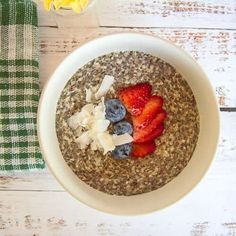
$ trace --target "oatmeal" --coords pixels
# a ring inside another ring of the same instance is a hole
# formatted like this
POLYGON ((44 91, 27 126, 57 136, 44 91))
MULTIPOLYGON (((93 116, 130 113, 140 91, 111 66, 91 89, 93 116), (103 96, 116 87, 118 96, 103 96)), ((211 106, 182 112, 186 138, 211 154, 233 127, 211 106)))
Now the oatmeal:
POLYGON ((196 102, 193 94, 189 86, 183 77, 170 65, 158 58, 141 52, 120 52, 105 55, 93 60, 78 70, 65 87, 58 102, 56 117, 56 127, 60 148, 64 159, 76 175, 83 181, 94 188, 109 194, 122 195, 131 195, 143 193, 158 189, 170 181, 181 172, 188 163, 191 157, 197 142, 199 130, 199 117, 196 102), (124 160, 118 160, 112 157, 112 152, 108 152, 104 155, 100 150, 94 150, 89 146, 83 149, 77 143, 78 136, 68 124, 68 119, 82 108, 95 92, 90 90, 92 87, 98 89, 103 80, 106 75, 114 77, 114 81, 111 87, 105 95, 105 100, 118 98, 117 91, 121 88, 147 82, 152 85, 152 94, 160 96, 164 99, 163 109, 167 114, 164 124, 164 131, 162 135, 155 140, 155 151, 144 158, 128 158, 124 160))

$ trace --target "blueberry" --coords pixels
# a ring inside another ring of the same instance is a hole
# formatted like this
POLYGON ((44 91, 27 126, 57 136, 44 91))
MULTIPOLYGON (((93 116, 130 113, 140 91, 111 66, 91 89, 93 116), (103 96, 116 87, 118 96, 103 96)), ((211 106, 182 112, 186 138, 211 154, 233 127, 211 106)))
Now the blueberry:
POLYGON ((132 143, 128 143, 126 144, 125 144, 117 146, 116 147, 112 152, 112 156, 115 157, 113 158, 119 160, 126 159, 128 158, 132 150, 132 143))
POLYGON ((132 135, 133 131, 132 125, 129 122, 125 121, 121 121, 117 123, 114 126, 114 133, 118 135, 121 135, 127 133, 131 135, 132 135))
POLYGON ((113 123, 117 122, 121 120, 125 117, 126 114, 126 110, 124 106, 121 102, 120 100, 116 99, 112 99, 105 101, 106 113, 106 119, 113 123))

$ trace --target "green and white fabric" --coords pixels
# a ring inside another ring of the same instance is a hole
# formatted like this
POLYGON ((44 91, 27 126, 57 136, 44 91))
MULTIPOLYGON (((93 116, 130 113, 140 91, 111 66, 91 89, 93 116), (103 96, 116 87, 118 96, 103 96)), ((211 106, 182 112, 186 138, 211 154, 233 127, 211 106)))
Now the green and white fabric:
POLYGON ((44 168, 44 162, 43 162, 37 138, 36 120, 39 95, 39 49, 38 38, 37 15, 37 7, 35 3, 25 0, 0 0, 0 171, 33 169, 38 168, 44 168))

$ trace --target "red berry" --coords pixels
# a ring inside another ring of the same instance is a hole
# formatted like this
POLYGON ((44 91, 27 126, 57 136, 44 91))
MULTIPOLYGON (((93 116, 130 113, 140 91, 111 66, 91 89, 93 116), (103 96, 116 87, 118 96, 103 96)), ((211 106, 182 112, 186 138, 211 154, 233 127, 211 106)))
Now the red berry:
MULTIPOLYGON (((155 138, 159 135, 157 134, 161 135, 163 130, 162 131, 162 126, 159 127, 159 125, 161 125, 165 119, 167 115, 165 111, 164 110, 160 110, 162 111, 158 113, 156 117, 152 120, 150 124, 143 129, 135 129, 133 134, 134 142, 142 142, 142 140, 150 140, 152 139, 148 137, 150 136, 150 137, 154 136, 155 138), (159 130, 160 128, 160 131, 157 130, 159 130), (156 129, 156 132, 153 131, 155 131, 156 129)), ((164 126, 163 127, 164 129, 164 126)))
POLYGON ((143 83, 139 83, 133 86, 131 86, 124 88, 121 89, 118 94, 119 96, 119 98, 125 106, 127 110, 131 113, 132 116, 136 116, 140 115, 146 103, 149 99, 151 95, 152 86, 148 83, 147 82, 143 83))
POLYGON ((147 102, 141 114, 138 116, 133 117, 132 122, 133 120, 133 125, 136 130, 145 128, 146 126, 150 124, 152 120, 156 117, 157 113, 162 109, 163 102, 163 98, 159 96, 152 96, 147 102))
POLYGON ((162 135, 162 134, 164 130, 164 124, 161 124, 157 126, 155 130, 154 130, 149 134, 140 138, 136 140, 135 139, 135 143, 140 143, 147 142, 153 140, 162 135))
POLYGON ((136 144, 138 143, 133 143, 132 152, 131 151, 131 156, 136 158, 141 157, 145 157, 145 156, 150 154, 154 152, 156 149, 156 145, 154 141, 149 141, 151 142, 140 143, 136 144))

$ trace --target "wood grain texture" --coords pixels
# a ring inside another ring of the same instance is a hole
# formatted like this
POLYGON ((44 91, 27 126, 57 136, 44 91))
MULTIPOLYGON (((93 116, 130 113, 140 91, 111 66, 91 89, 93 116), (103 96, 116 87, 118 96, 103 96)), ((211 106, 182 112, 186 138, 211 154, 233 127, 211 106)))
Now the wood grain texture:
POLYGON ((37 171, 12 173, 6 172, 0 174, 0 191, 40 191, 59 192, 64 191, 64 190, 51 174, 49 172, 46 168, 45 170, 41 170, 37 171))
POLYGON ((158 212, 144 216, 134 217, 129 217, 113 216, 99 212, 84 205, 73 198, 59 186, 48 172, 41 172, 41 174, 31 173, 17 174, 5 176, 5 181, 0 181, 0 235, 18 236, 37 235, 54 235, 59 236, 68 235, 91 236, 138 236, 147 235, 151 236, 162 235, 188 235, 192 236, 211 235, 220 235, 224 236, 235 235, 236 231, 236 206, 235 202, 236 190, 233 186, 236 186, 236 162, 235 158, 236 152, 236 134, 230 130, 236 130, 236 113, 226 112, 221 113, 222 121, 222 132, 221 139, 216 158, 206 176, 194 190, 182 200, 170 207, 158 212))
POLYGON ((100 3, 98 18, 99 16, 99 22, 101 26, 106 26, 131 27, 129 26, 138 27, 180 27, 203 28, 215 28, 236 29, 236 21, 235 8, 236 4, 235 1, 219 0, 210 0, 206 1, 202 0, 149 0, 146 1, 142 0, 135 0, 131 1, 121 0, 118 1, 114 0, 101 0, 100 3))
POLYGON ((235 80, 236 68, 235 64, 236 60, 236 31, 232 30, 210 30, 188 29, 182 29, 178 28, 174 29, 159 29, 115 28, 98 28, 79 28, 75 30, 73 29, 41 28, 41 54, 40 77, 43 85, 46 82, 57 66, 70 52, 74 50, 83 43, 99 36, 117 32, 129 31, 130 32, 142 32, 161 37, 168 40, 181 47, 191 54, 196 59, 206 72, 217 94, 219 105, 222 107, 236 107, 236 85, 235 80))
POLYGON ((42 0, 35 0, 39 5, 39 22, 41 26, 53 26, 68 27, 93 26, 97 24, 98 26, 119 27, 179 27, 204 28, 227 29, 236 29, 236 4, 234 0, 210 0, 206 1, 202 0, 136 0, 129 1, 125 0, 97 0, 96 5, 82 16, 70 16, 62 19, 59 15, 52 13, 45 12, 42 6, 42 0))
POLYGON ((235 224, 236 220, 234 215, 235 209, 234 200, 232 196, 226 196, 222 197, 221 191, 229 191, 227 187, 215 189, 211 187, 210 193, 205 189, 210 186, 203 183, 194 192, 170 208, 149 215, 136 217, 121 217, 104 214, 88 208, 72 199, 67 193, 25 192, 5 192, 0 195, 5 200, 1 200, 0 233, 2 235, 20 236, 35 235, 50 235, 63 236, 68 235, 91 236, 138 236, 147 235, 151 236, 162 235, 174 236, 179 235, 190 235, 194 236, 209 235, 235 235, 235 224), (232 204, 230 211, 226 209, 232 204))

